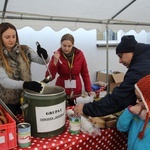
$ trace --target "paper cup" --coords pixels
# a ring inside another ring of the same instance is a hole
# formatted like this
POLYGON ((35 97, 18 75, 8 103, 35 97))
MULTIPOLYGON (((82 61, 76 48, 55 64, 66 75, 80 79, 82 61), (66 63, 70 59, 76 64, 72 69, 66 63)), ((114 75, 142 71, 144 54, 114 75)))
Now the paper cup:
POLYGON ((84 133, 84 131, 90 133, 94 132, 94 128, 92 124, 89 120, 82 116, 81 117, 81 128, 84 133))
POLYGON ((74 114, 74 111, 72 109, 68 109, 66 112, 67 116, 69 117, 74 114))

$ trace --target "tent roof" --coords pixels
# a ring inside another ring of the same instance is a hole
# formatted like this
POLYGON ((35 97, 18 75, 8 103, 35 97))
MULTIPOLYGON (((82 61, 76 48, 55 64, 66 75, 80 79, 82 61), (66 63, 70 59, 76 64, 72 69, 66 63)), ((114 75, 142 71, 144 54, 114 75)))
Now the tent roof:
POLYGON ((29 26, 37 30, 41 29, 46 26, 49 26, 55 30, 59 30, 63 28, 68 28, 72 30, 75 30, 79 28, 83 28, 87 30, 93 29, 97 29, 101 31, 106 30, 106 24, 111 30, 116 31, 121 30, 128 31, 132 29, 138 32, 142 30, 150 31, 150 10, 149 12, 150 5, 150 1, 146 0, 0 0, 0 14, 1 22, 5 21, 6 22, 10 22, 14 24, 17 28, 21 28, 27 26, 29 26))

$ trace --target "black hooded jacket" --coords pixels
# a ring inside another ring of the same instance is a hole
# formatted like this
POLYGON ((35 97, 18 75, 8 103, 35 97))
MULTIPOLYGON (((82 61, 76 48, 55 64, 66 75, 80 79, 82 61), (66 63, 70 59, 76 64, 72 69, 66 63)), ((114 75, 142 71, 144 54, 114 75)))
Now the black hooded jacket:
POLYGON ((105 97, 98 101, 93 101, 95 102, 85 104, 83 108, 83 112, 85 115, 93 117, 98 116, 103 116, 118 112, 122 110, 130 105, 134 105, 136 103, 135 86, 134 88, 135 83, 143 77, 149 74, 150 74, 150 46, 149 44, 137 43, 135 47, 135 50, 129 67, 125 75, 124 80, 120 85, 120 86, 114 88, 112 92, 112 94, 107 94, 105 97))

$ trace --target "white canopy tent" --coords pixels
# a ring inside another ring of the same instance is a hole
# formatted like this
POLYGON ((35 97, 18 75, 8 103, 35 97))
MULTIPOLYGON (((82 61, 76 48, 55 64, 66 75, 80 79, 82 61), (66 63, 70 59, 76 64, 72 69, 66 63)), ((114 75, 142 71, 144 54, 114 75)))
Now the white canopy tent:
POLYGON ((79 28, 83 28, 87 30, 93 29, 97 29, 100 31, 106 31, 106 25, 108 25, 108 28, 114 31, 123 30, 125 31, 134 30, 137 32, 141 31, 143 29, 149 32, 150 28, 150 10, 149 12, 150 4, 150 0, 0 0, 0 14, 1 22, 5 21, 6 22, 10 22, 14 24, 18 28, 23 28, 21 27, 29 26, 37 30, 41 29, 46 26, 49 26, 55 30, 59 30, 65 27, 71 30, 75 30, 79 28))
MULTIPOLYGON (((116 32, 120 30, 124 30, 126 32, 131 30, 135 30, 136 32, 140 32, 141 30, 150 31, 150 10, 149 12, 150 4, 150 0, 0 0, 0 16, 1 22, 9 22, 15 25, 18 30, 26 26, 28 26, 36 30, 40 30, 47 26, 51 27, 52 29, 56 31, 60 30, 64 28, 68 28, 73 31, 83 27, 86 30, 97 29, 101 32, 106 31, 110 29, 116 32)), ((107 60, 106 64, 107 73, 108 71, 108 38, 106 39, 106 60, 107 60)), ((107 31, 107 37, 109 36, 107 31)))

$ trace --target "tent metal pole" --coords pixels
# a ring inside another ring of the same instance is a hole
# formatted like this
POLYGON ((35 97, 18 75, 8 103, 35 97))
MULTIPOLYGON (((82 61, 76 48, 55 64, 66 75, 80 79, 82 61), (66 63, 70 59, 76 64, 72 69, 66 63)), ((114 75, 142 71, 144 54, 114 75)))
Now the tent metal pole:
MULTIPOLYGON (((109 31, 108 33, 109 28, 107 23, 106 26, 106 83, 110 84, 109 83, 108 77, 109 69, 109 58, 108 45, 108 37, 109 31)), ((107 93, 109 93, 109 85, 107 88, 107 93)))
POLYGON ((45 17, 41 18, 43 17, 25 17, 22 13, 19 17, 15 16, 6 16, 6 15, 3 17, 0 16, 0 19, 7 19, 14 20, 12 19, 16 20, 14 19, 19 20, 29 20, 33 21, 31 20, 42 21, 46 21, 61 22, 69 22, 80 23, 84 23, 99 24, 104 24, 104 25, 108 24, 109 21, 109 25, 135 25, 146 26, 150 26, 150 23, 146 23, 130 22, 129 21, 127 22, 118 20, 113 22, 114 21, 110 19, 106 21, 98 20, 77 20, 76 18, 72 19, 68 18, 70 19, 59 18, 61 19, 56 19, 52 17, 48 18, 50 17, 43 18, 45 17))
POLYGON ((5 0, 4 7, 3 8, 2 19, 6 18, 5 17, 5 14, 8 2, 8 0, 5 0))
POLYGON ((110 19, 110 22, 112 20, 122 12, 133 3, 137 0, 133 0, 123 8, 110 19))

